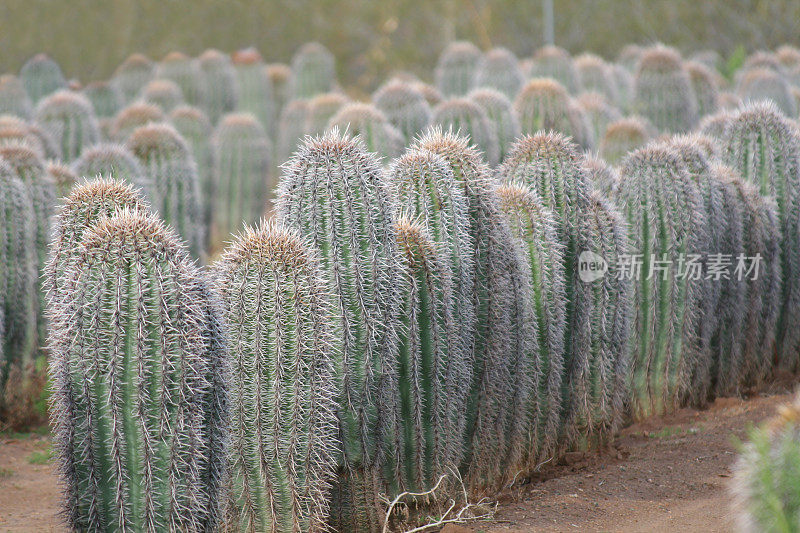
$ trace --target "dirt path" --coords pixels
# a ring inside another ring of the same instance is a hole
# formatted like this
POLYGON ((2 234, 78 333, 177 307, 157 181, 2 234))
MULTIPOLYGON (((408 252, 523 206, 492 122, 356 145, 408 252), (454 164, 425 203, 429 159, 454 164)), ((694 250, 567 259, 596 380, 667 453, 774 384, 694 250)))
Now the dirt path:
MULTIPOLYGON (((789 400, 791 395, 785 393, 746 400, 721 399, 705 411, 685 409, 672 416, 654 419, 625 429, 613 449, 600 454, 571 454, 563 464, 548 468, 538 479, 503 495, 495 521, 471 525, 466 531, 493 533, 507 532, 615 531, 638 532, 676 531, 682 532, 728 532, 734 528, 726 488, 730 480, 730 467, 735 458, 732 436, 744 438, 748 423, 757 423, 773 414, 778 405, 789 400)), ((39 436, 11 438, 0 436, 0 532, 42 532, 60 530, 56 519, 58 488, 51 464, 36 464, 44 459, 49 446, 48 438, 39 436)))

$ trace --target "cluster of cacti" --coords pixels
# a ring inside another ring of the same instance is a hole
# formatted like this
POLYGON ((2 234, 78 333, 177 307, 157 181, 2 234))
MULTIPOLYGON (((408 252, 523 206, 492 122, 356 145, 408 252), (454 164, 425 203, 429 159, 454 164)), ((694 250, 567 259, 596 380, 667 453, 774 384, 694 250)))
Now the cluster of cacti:
POLYGON ((298 99, 309 98, 321 93, 331 92, 336 86, 335 57, 321 44, 312 42, 304 45, 297 51, 292 59, 292 95, 298 99))
POLYGON ((60 148, 61 158, 67 161, 71 161, 78 157, 84 148, 100 141, 100 129, 90 101, 85 96, 69 91, 59 91, 41 100, 35 112, 35 121, 47 132, 60 148))

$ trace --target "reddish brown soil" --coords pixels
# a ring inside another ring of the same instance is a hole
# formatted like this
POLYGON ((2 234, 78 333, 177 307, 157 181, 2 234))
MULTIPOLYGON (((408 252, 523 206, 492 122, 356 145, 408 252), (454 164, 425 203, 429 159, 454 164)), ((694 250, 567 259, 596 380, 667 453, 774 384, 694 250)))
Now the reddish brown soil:
MULTIPOLYGON (((748 425, 760 422, 773 414, 777 406, 791 398, 786 392, 772 395, 762 395, 746 400, 727 398, 718 400, 705 411, 685 409, 671 416, 652 419, 625 429, 612 449, 590 454, 572 454, 561 464, 545 469, 538 479, 509 491, 501 499, 494 521, 470 524, 465 531, 494 533, 503 532, 619 531, 630 532, 725 532, 733 530, 734 522, 727 492, 735 450, 734 439, 744 439, 748 425)), ((37 465, 30 462, 32 454, 46 450, 50 444, 46 437, 7 438, 0 434, 0 531, 59 531, 57 517, 58 486, 51 464, 37 465)))

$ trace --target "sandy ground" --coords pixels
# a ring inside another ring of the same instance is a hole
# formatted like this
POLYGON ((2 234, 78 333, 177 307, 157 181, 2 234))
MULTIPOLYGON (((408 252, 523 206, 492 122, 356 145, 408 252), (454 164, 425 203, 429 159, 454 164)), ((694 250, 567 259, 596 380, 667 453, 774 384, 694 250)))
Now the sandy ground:
MULTIPOLYGON (((791 399, 788 393, 758 396, 747 400, 721 398, 704 411, 685 409, 671 416, 649 420, 625 429, 613 448, 598 453, 572 454, 559 465, 552 466, 535 479, 502 495, 494 521, 471 524, 464 528, 446 528, 452 533, 467 531, 492 533, 509 532, 613 531, 636 532, 725 532, 734 530, 734 520, 727 493, 735 451, 734 438, 744 439, 748 424, 759 422, 772 415, 778 405, 791 399)), ((9 436, 0 434, 0 531, 41 532, 61 530, 56 515, 58 504, 58 485, 51 463, 38 464, 50 446, 46 436, 9 436)))

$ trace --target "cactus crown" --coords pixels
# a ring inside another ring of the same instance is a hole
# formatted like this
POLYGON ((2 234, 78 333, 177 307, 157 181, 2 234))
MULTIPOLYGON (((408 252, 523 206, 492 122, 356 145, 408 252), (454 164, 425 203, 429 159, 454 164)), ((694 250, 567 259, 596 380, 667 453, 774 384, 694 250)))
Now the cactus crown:
POLYGON ((160 107, 157 105, 144 102, 136 102, 121 110, 115 117, 111 126, 111 137, 123 143, 131 133, 137 128, 152 122, 160 122, 164 120, 164 115, 160 107))
POLYGON ((144 87, 141 94, 143 101, 151 104, 158 105, 163 111, 168 112, 184 101, 183 93, 179 85, 173 81, 168 79, 158 78, 150 81, 144 87))
POLYGON ((100 143, 86 149, 78 159, 72 165, 73 172, 81 177, 90 178, 100 175, 106 176, 129 183, 134 186, 142 188, 145 193, 149 195, 150 181, 141 168, 139 163, 131 152, 126 146, 115 143, 100 143))
POLYGON ((345 94, 338 93, 324 93, 315 96, 308 101, 308 112, 306 118, 305 132, 309 134, 316 134, 323 133, 327 127, 332 117, 344 106, 350 101, 345 94))
POLYGON ((661 45, 657 45, 644 51, 641 55, 637 69, 640 72, 650 72, 664 74, 670 74, 683 69, 681 56, 675 49, 661 45))
POLYGON ((385 115, 371 104, 355 102, 344 106, 329 120, 328 128, 337 127, 347 131, 351 136, 360 135, 369 150, 387 157, 393 157, 400 153, 404 145, 404 139, 402 133, 389 123, 385 115))

